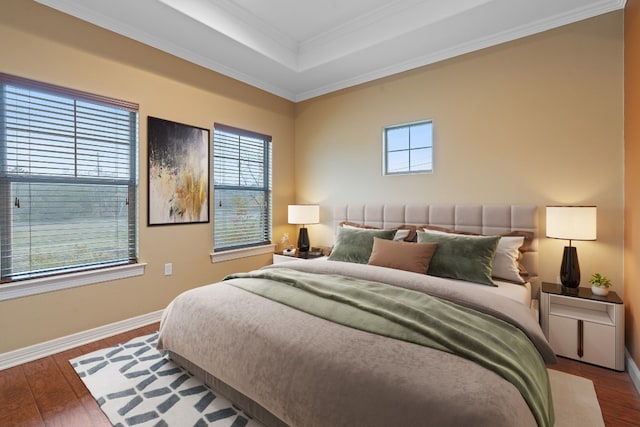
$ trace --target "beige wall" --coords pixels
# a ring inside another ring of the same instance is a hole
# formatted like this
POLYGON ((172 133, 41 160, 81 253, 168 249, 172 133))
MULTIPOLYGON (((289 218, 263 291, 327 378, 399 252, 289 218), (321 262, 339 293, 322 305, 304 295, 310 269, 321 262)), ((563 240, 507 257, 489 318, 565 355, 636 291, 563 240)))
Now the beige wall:
POLYGON ((625 279, 624 298, 626 306, 626 345, 635 362, 636 366, 640 366, 640 283, 638 279, 640 272, 640 195, 638 191, 640 180, 640 127, 640 0, 628 0, 625 9, 625 32, 624 36, 625 46, 625 119, 624 125, 625 135, 625 258, 624 271, 625 279))
MULTIPOLYGON (((230 272, 255 268, 271 261, 269 255, 212 265, 209 260, 212 245, 211 224, 146 227, 146 115, 150 115, 208 128, 216 121, 273 135, 274 141, 274 241, 278 243, 284 231, 293 231, 286 224, 286 204, 293 202, 321 202, 323 224, 310 226, 312 244, 331 244, 331 206, 340 203, 532 203, 540 206, 542 227, 545 204, 592 203, 599 206, 599 234, 597 242, 577 242, 584 279, 595 270, 608 275, 615 281, 615 290, 622 292, 623 203, 622 12, 610 14, 314 99, 297 105, 31 2, 4 0, 0 18, 0 71, 140 103, 140 259, 148 264, 145 276, 13 300, 0 302, 0 348, 3 352, 161 309, 178 293, 188 288, 215 281, 230 272), (435 120, 435 173, 431 175, 381 177, 381 127, 421 119, 435 120), (162 276, 162 268, 167 261, 174 264, 174 276, 162 276)), ((541 239, 542 278, 554 281, 559 265, 563 242, 541 239)))
MULTIPOLYGON (((304 102, 296 105, 296 195, 299 200, 321 203, 325 224, 310 227, 311 242, 327 244, 331 241, 330 217, 332 206, 343 203, 501 203, 534 204, 540 207, 541 228, 544 233, 544 206, 548 204, 594 204, 598 206, 598 240, 594 242, 575 242, 580 256, 583 285, 594 271, 606 274, 613 280, 615 291, 623 292, 623 15, 620 11, 584 21, 304 102), (434 122, 434 174, 382 177, 381 135, 383 126, 432 118, 434 122)), ((559 272, 562 248, 567 242, 542 238, 540 244, 541 272, 543 280, 554 281, 559 272)))
MULTIPOLYGON (((149 115, 211 129, 214 121, 273 135, 274 224, 286 224, 286 205, 294 201, 293 172, 288 166, 293 163, 294 112, 292 103, 269 94, 65 15, 30 1, 18 0, 3 0, 0 22, 0 71, 63 86, 140 103, 140 161, 139 165, 140 231, 140 260, 147 263, 145 276, 0 302, 0 353, 162 309, 178 293, 189 288, 217 281, 229 272, 257 268, 272 261, 269 255, 212 265, 209 258, 213 246, 212 223, 147 228, 147 167, 146 119, 149 115), (163 277, 163 264, 173 262, 173 276, 163 277)), ((274 235, 282 235, 285 226, 275 226, 274 235)))

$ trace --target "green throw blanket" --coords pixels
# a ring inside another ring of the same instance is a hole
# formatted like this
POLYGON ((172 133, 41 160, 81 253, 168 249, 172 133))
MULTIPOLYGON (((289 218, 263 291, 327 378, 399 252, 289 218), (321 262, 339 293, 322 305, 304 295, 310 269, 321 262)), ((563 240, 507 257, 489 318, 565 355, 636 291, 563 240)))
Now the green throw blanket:
POLYGON ((233 274, 225 278, 226 283, 328 320, 358 329, 434 348, 463 357, 497 373, 517 387, 529 406, 540 427, 551 427, 555 423, 551 392, 547 371, 543 360, 535 347, 520 329, 494 317, 423 293, 375 282, 334 275, 321 275, 282 268, 233 274))

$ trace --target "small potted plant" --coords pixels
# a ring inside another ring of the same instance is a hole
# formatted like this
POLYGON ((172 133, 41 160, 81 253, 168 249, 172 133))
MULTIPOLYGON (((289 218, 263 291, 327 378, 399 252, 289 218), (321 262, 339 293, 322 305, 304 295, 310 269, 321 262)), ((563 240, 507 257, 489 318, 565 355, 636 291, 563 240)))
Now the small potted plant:
POLYGON ((589 280, 592 285, 592 293, 596 295, 604 296, 608 295, 609 291, 609 287, 611 286, 611 280, 606 276, 602 275, 598 273, 594 273, 589 280))

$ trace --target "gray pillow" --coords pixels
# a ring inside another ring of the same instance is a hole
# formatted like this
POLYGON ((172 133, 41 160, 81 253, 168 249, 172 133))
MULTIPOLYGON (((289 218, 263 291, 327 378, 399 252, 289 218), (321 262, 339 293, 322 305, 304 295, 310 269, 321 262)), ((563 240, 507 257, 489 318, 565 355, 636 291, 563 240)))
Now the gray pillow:
POLYGON ((430 262, 427 274, 435 276, 451 278, 492 286, 497 286, 492 279, 492 264, 500 236, 471 236, 448 234, 435 234, 418 231, 417 242, 422 243, 438 243, 437 249, 430 262))
POLYGON ((334 247, 328 259, 330 260, 366 264, 370 258, 373 246, 374 237, 378 237, 383 239, 392 240, 397 230, 354 229, 341 227, 337 229, 337 235, 334 247))

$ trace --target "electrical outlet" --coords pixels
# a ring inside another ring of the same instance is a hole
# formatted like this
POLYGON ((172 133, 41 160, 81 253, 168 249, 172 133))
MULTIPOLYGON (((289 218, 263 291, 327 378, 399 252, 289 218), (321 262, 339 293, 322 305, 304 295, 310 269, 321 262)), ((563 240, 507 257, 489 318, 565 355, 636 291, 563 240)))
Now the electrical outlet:
POLYGON ((169 276, 172 275, 172 263, 166 263, 164 266, 164 274, 165 276, 169 276))

